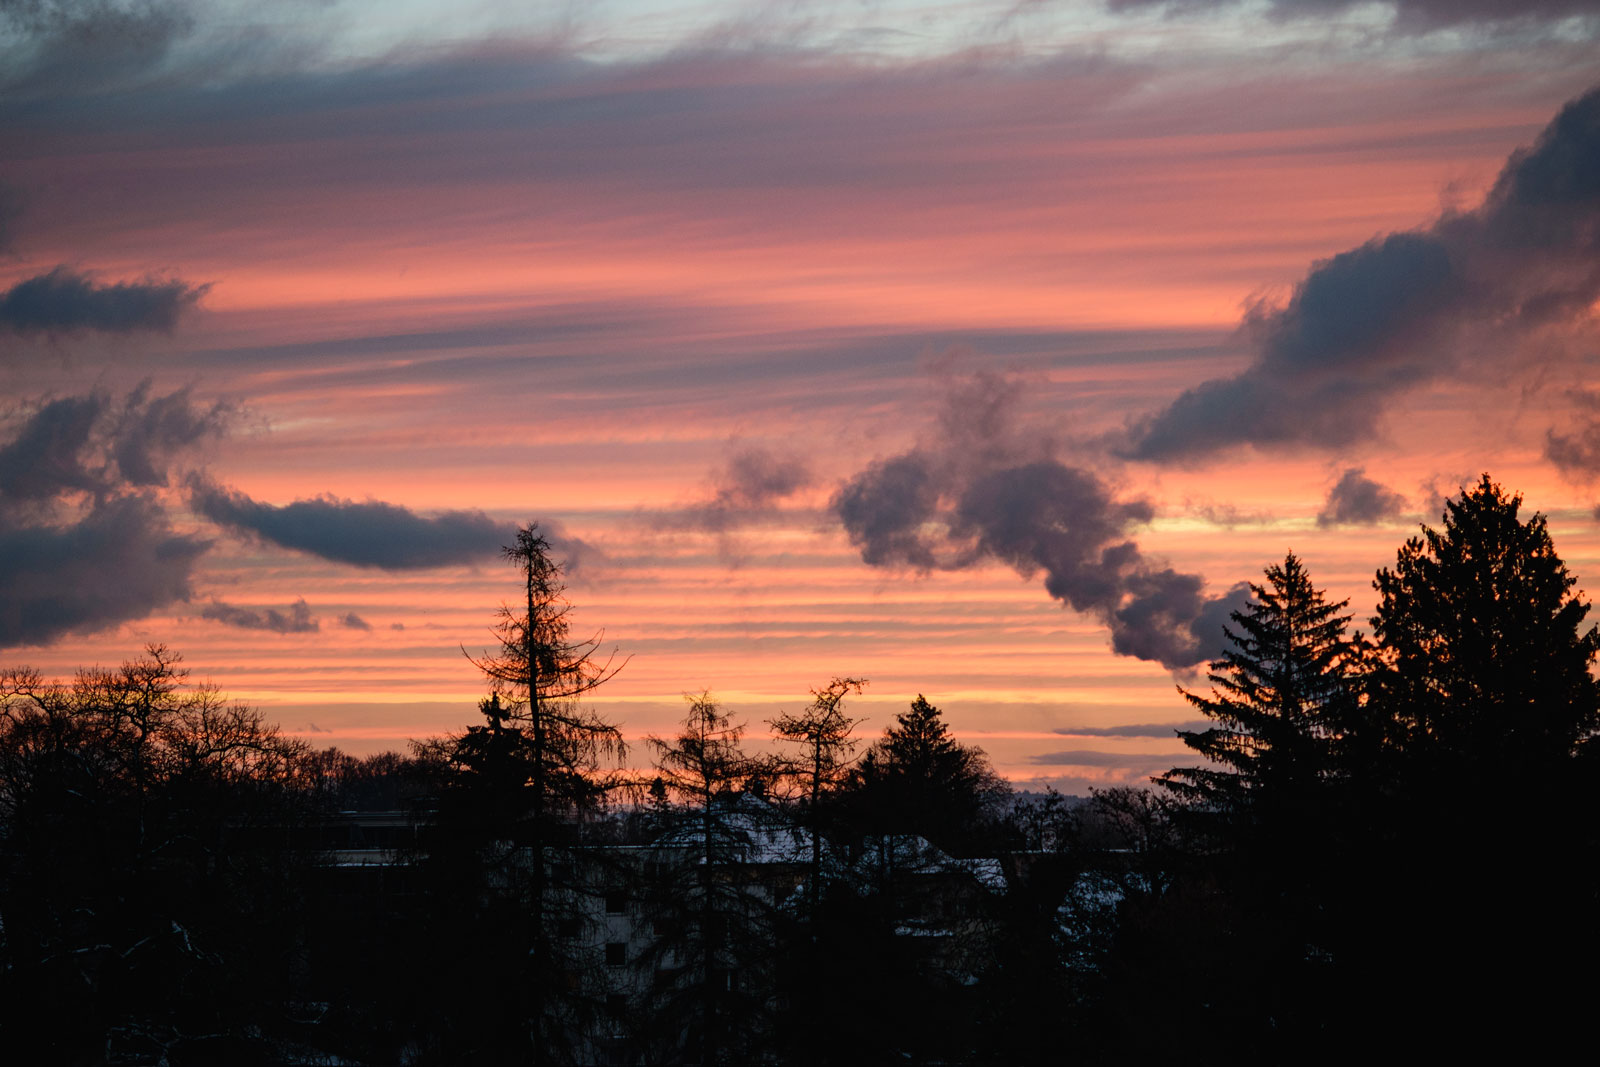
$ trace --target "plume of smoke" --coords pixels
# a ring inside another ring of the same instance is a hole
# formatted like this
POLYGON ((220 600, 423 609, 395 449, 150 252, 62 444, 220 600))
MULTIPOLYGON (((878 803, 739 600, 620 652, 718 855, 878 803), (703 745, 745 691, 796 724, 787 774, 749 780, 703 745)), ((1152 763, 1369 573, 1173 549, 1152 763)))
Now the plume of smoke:
POLYGON ((1221 624, 1248 600, 1248 585, 1241 583, 1221 596, 1206 597, 1201 576, 1181 573, 1145 556, 1128 532, 1154 515, 1147 501, 1119 501, 1094 473, 1059 461, 1052 441, 1017 430, 1012 414, 1022 382, 991 373, 952 383, 933 439, 901 454, 875 461, 842 485, 832 498, 832 508, 868 565, 908 567, 920 571, 960 568, 991 560, 1003 561, 1027 578, 1042 573, 1047 593, 1075 610, 1096 616, 1110 628, 1113 651, 1180 669, 1211 659, 1222 645, 1221 624))
POLYGON ((1166 409, 1132 424, 1126 456, 1153 461, 1192 460, 1235 445, 1343 447, 1373 436, 1388 405, 1408 390, 1457 374, 1482 375, 1507 368, 1510 353, 1526 363, 1536 352, 1559 352, 1562 337, 1592 328, 1591 308, 1600 296, 1600 88, 1567 104, 1529 148, 1512 154, 1482 205, 1472 212, 1445 215, 1425 229, 1386 235, 1314 265, 1283 307, 1259 305, 1247 314, 1243 330, 1255 351, 1254 361, 1235 377, 1207 381, 1183 393, 1166 409))
POLYGON ((711 497, 654 517, 655 524, 664 528, 693 529, 722 534, 769 516, 780 502, 814 483, 813 475, 807 463, 800 457, 782 453, 757 445, 746 445, 732 450, 723 464, 713 473, 711 497))

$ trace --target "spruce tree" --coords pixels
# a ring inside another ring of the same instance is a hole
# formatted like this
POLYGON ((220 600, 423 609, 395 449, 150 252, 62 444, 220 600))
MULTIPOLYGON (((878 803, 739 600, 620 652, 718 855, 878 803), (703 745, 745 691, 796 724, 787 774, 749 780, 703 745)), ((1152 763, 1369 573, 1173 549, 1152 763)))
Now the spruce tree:
POLYGON ((1231 613, 1234 628, 1223 627, 1230 646, 1210 667, 1211 695, 1179 690, 1187 700, 1214 722, 1207 730, 1178 732, 1184 743, 1210 761, 1212 766, 1175 769, 1157 781, 1201 809, 1226 820, 1251 820, 1265 807, 1301 795, 1335 772, 1335 745, 1354 705, 1353 681, 1354 645, 1345 637, 1348 600, 1330 603, 1314 585, 1300 560, 1291 551, 1282 564, 1267 568, 1265 584, 1250 584, 1253 600, 1244 611, 1231 613))
POLYGON ((1587 918, 1599 903, 1590 872, 1600 855, 1600 837, 1591 814, 1595 768, 1592 738, 1600 724, 1600 688, 1591 672, 1600 639, 1584 622, 1589 608, 1555 549, 1543 515, 1520 518, 1521 501, 1486 476, 1445 506, 1442 530, 1424 527, 1373 582, 1381 598, 1372 624, 1379 646, 1361 729, 1376 766, 1363 790, 1371 797, 1363 829, 1372 845, 1365 900, 1352 879, 1347 961, 1355 966, 1363 999, 1408 1004, 1407 1011, 1427 1015, 1435 1032, 1458 1027, 1480 1042, 1500 1022, 1514 1040, 1575 1030, 1588 1011, 1591 988, 1561 963, 1592 958, 1600 943, 1587 918), (1419 908, 1394 909, 1396 899, 1419 901, 1419 908))
POLYGON ((1426 527, 1400 549, 1394 570, 1380 570, 1374 584, 1381 598, 1373 625, 1383 653, 1375 693, 1391 750, 1403 751, 1411 771, 1454 776, 1471 768, 1542 777, 1572 754, 1600 725, 1600 686, 1589 672, 1600 646, 1596 630, 1581 627, 1590 606, 1572 592, 1576 581, 1555 551, 1543 514, 1519 520, 1520 495, 1508 495, 1485 474, 1476 487, 1447 502, 1442 531, 1426 527))
POLYGON ((918 834, 944 849, 960 852, 977 843, 983 819, 991 813, 996 803, 1010 794, 1009 786, 994 770, 982 749, 957 742, 950 734, 940 709, 920 695, 865 753, 851 777, 852 801, 867 827, 874 833, 918 834))
POLYGON ((1340 741, 1356 703, 1357 644, 1346 638, 1347 601, 1331 602, 1316 588, 1300 560, 1292 552, 1251 588, 1253 599, 1223 630, 1229 647, 1210 667, 1211 693, 1179 692, 1213 723, 1208 729, 1178 732, 1185 744, 1209 761, 1209 765, 1174 769, 1156 780, 1183 801, 1175 813, 1186 847, 1167 871, 1174 883, 1142 912, 1134 910, 1118 934, 1117 965, 1133 964, 1146 977, 1152 935, 1163 941, 1161 970, 1168 999, 1156 1001, 1165 1026, 1227 1025, 1244 1059, 1294 1060, 1326 1037, 1330 1018, 1324 998, 1338 901, 1330 899, 1330 881, 1339 877, 1342 846, 1340 741))

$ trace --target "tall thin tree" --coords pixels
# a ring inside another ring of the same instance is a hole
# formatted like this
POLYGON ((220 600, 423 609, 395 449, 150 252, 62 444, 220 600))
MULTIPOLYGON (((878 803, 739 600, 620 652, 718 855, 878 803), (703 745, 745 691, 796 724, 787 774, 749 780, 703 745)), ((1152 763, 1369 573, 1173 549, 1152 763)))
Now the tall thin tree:
POLYGON ((834 678, 824 687, 812 690, 813 702, 800 712, 783 714, 769 723, 777 737, 803 745, 803 755, 788 765, 801 781, 806 792, 805 821, 810 840, 811 855, 808 891, 809 918, 818 914, 823 876, 823 823, 822 816, 824 792, 840 783, 851 762, 851 753, 855 744, 850 733, 859 721, 844 714, 843 701, 851 692, 859 694, 867 683, 861 678, 834 678))
POLYGON ((524 588, 519 607, 503 606, 495 630, 500 646, 497 653, 469 658, 489 678, 493 695, 484 705, 489 724, 467 732, 465 747, 503 744, 508 732, 519 757, 497 763, 517 779, 512 784, 525 801, 512 815, 517 824, 517 837, 532 858, 528 899, 531 961, 530 1004, 534 1022, 532 1062, 543 1063, 556 1024, 549 1011, 554 968, 550 919, 551 885, 551 851, 560 841, 561 821, 599 799, 608 784, 597 775, 604 757, 620 758, 627 751, 620 729, 577 701, 610 679, 626 664, 612 655, 600 659, 601 633, 582 640, 572 638, 561 565, 554 557, 548 540, 533 522, 519 530, 513 544, 503 548, 505 558, 520 570, 524 588))
POLYGON ((742 748, 743 724, 735 723, 709 694, 692 695, 682 728, 674 738, 649 737, 662 783, 677 803, 673 824, 657 841, 659 880, 649 904, 661 933, 647 960, 654 968, 657 1019, 667 1061, 712 1064, 755 1062, 757 1044, 765 1033, 768 1003, 764 968, 771 953, 770 908, 747 868, 762 839, 773 831, 766 802, 748 795, 749 783, 765 779, 765 762, 747 755, 742 748))

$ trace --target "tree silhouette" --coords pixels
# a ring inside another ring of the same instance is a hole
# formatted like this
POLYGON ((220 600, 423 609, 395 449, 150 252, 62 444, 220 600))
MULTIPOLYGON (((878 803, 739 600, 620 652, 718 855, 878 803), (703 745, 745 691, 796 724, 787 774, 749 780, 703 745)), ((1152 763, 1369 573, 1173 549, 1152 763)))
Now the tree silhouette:
POLYGON ((1426 527, 1400 550, 1395 568, 1379 570, 1375 583, 1381 599, 1372 623, 1382 650, 1374 696, 1388 726, 1387 742, 1437 770, 1445 763, 1454 774, 1466 767, 1510 769, 1516 774, 1536 773, 1567 757, 1600 726, 1600 687, 1589 671, 1600 648, 1600 634, 1581 628, 1590 606, 1571 591, 1576 582, 1555 551, 1542 513, 1520 521, 1521 495, 1508 495, 1485 474, 1474 488, 1446 504, 1442 531, 1426 527))
MULTIPOLYGON (((1359 645, 1346 638, 1347 601, 1329 602, 1293 552, 1267 568, 1264 583, 1251 583, 1252 601, 1223 628, 1229 647, 1209 666, 1210 695, 1179 689, 1185 699, 1213 722, 1207 730, 1178 732, 1187 746, 1211 762, 1206 766, 1176 768, 1155 780, 1182 803, 1174 813, 1199 858, 1173 891, 1147 902, 1123 937, 1125 947, 1154 932, 1170 939, 1175 956, 1192 976, 1193 994, 1219 1013, 1231 1014, 1240 1045, 1264 1054, 1319 1028, 1324 1009, 1315 993, 1328 934, 1324 921, 1329 861, 1342 832, 1336 813, 1341 738, 1357 704, 1359 645), (1219 954, 1214 939, 1225 930, 1227 949, 1219 954)), ((1195 1000, 1179 995, 1168 1007, 1174 1018, 1201 1014, 1195 1000)))
POLYGON ((842 710, 844 698, 852 692, 859 694, 867 683, 863 678, 834 678, 828 685, 812 691, 813 702, 799 713, 786 713, 770 722, 776 736, 803 745, 802 755, 789 764, 789 769, 800 781, 804 790, 804 821, 810 836, 811 855, 807 895, 808 907, 813 917, 817 912, 822 891, 823 869, 824 794, 841 783, 850 763, 850 754, 855 745, 850 733, 860 720, 847 717, 842 710))
POLYGON ((1281 564, 1267 568, 1265 584, 1250 584, 1253 598, 1245 610, 1231 613, 1234 628, 1223 627, 1230 648, 1209 665, 1210 696, 1179 689, 1184 698, 1215 723, 1204 731, 1179 731, 1180 739, 1215 766, 1173 769, 1158 782, 1203 811, 1225 822, 1250 820, 1300 806, 1308 791, 1335 771, 1334 746, 1354 707, 1354 647, 1345 635, 1348 600, 1331 603, 1313 585, 1301 561, 1291 552, 1281 564))
POLYGON ((599 659, 600 636, 573 639, 561 567, 535 523, 521 529, 503 554, 521 573, 523 589, 518 607, 503 606, 495 630, 500 649, 494 654, 469 659, 489 678, 492 692, 479 707, 486 721, 453 741, 448 755, 460 772, 439 829, 459 839, 442 847, 458 855, 462 841, 513 843, 515 852, 502 852, 494 880, 504 886, 521 884, 520 869, 526 867, 526 894, 510 894, 525 911, 528 1013, 533 1022, 532 1063, 544 1062, 550 1050, 571 1042, 572 1007, 557 1008, 554 1002, 573 986, 562 974, 575 966, 562 952, 556 928, 582 910, 573 897, 581 890, 571 879, 572 864, 558 863, 558 853, 571 844, 570 819, 599 801, 608 784, 598 774, 603 759, 624 756, 626 748, 619 729, 577 701, 621 670, 614 657, 599 659))
POLYGON ((659 935, 642 963, 652 970, 652 1035, 656 1056, 667 1062, 692 1062, 709 1065, 753 1062, 757 1043, 768 1033, 768 981, 764 972, 772 950, 771 902, 745 869, 764 840, 785 840, 770 804, 744 791, 750 781, 764 779, 768 768, 742 749, 743 725, 735 723, 707 693, 692 697, 681 731, 673 738, 648 737, 664 789, 677 802, 669 828, 655 841, 657 879, 648 889, 647 906, 659 935))
POLYGON ((974 843, 980 823, 997 800, 1009 794, 1009 788, 993 769, 982 749, 961 744, 951 737, 940 710, 919 694, 909 707, 866 752, 851 775, 852 805, 867 828, 875 833, 910 833, 919 835, 944 848, 960 850, 974 843))
POLYGON ((1551 965, 1555 950, 1583 959, 1600 949, 1590 924, 1579 919, 1597 905, 1593 880, 1578 874, 1600 858, 1600 843, 1590 816, 1596 769, 1592 738, 1600 721, 1600 688, 1591 672, 1600 638, 1583 624, 1589 608, 1555 549, 1543 514, 1520 518, 1521 496, 1507 493, 1485 473, 1476 485, 1446 503, 1442 530, 1425 527, 1399 550, 1395 567, 1377 572, 1378 610, 1372 621, 1379 651, 1357 740, 1373 757, 1360 826, 1372 846, 1364 862, 1351 863, 1350 946, 1344 957, 1363 968, 1358 982, 1482 1034, 1485 1020, 1516 1019, 1518 1027, 1564 1029, 1585 1010, 1582 991, 1551 965), (1356 881, 1381 878, 1387 892, 1364 897, 1356 881), (1395 911, 1395 894, 1426 906, 1395 911))
POLYGON ((299 786, 304 745, 284 739, 251 708, 226 700, 214 687, 188 685, 179 655, 159 644, 117 668, 82 670, 71 684, 55 683, 26 668, 0 671, 0 1045, 21 1062, 73 1062, 234 1059, 258 1055, 278 1025, 302 931, 293 909, 295 876, 309 853, 285 845, 284 837, 305 815, 299 786))

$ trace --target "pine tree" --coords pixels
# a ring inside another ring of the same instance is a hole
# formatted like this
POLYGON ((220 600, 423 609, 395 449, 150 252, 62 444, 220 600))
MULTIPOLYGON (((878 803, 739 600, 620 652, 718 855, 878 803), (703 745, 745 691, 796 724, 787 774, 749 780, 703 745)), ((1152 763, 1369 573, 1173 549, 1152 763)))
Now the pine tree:
POLYGON ((1213 766, 1175 769, 1157 780, 1186 800, 1226 821, 1251 819, 1266 806, 1280 804, 1289 796, 1299 797, 1335 772, 1335 745, 1355 703, 1352 673, 1356 648, 1345 636, 1348 600, 1331 603, 1315 587, 1300 560, 1291 552, 1282 564, 1267 568, 1265 584, 1250 584, 1254 600, 1244 611, 1231 613, 1235 629, 1223 627, 1230 648, 1209 666, 1210 696, 1179 689, 1185 699, 1215 723, 1207 730, 1178 732, 1185 744, 1212 762, 1213 766))

